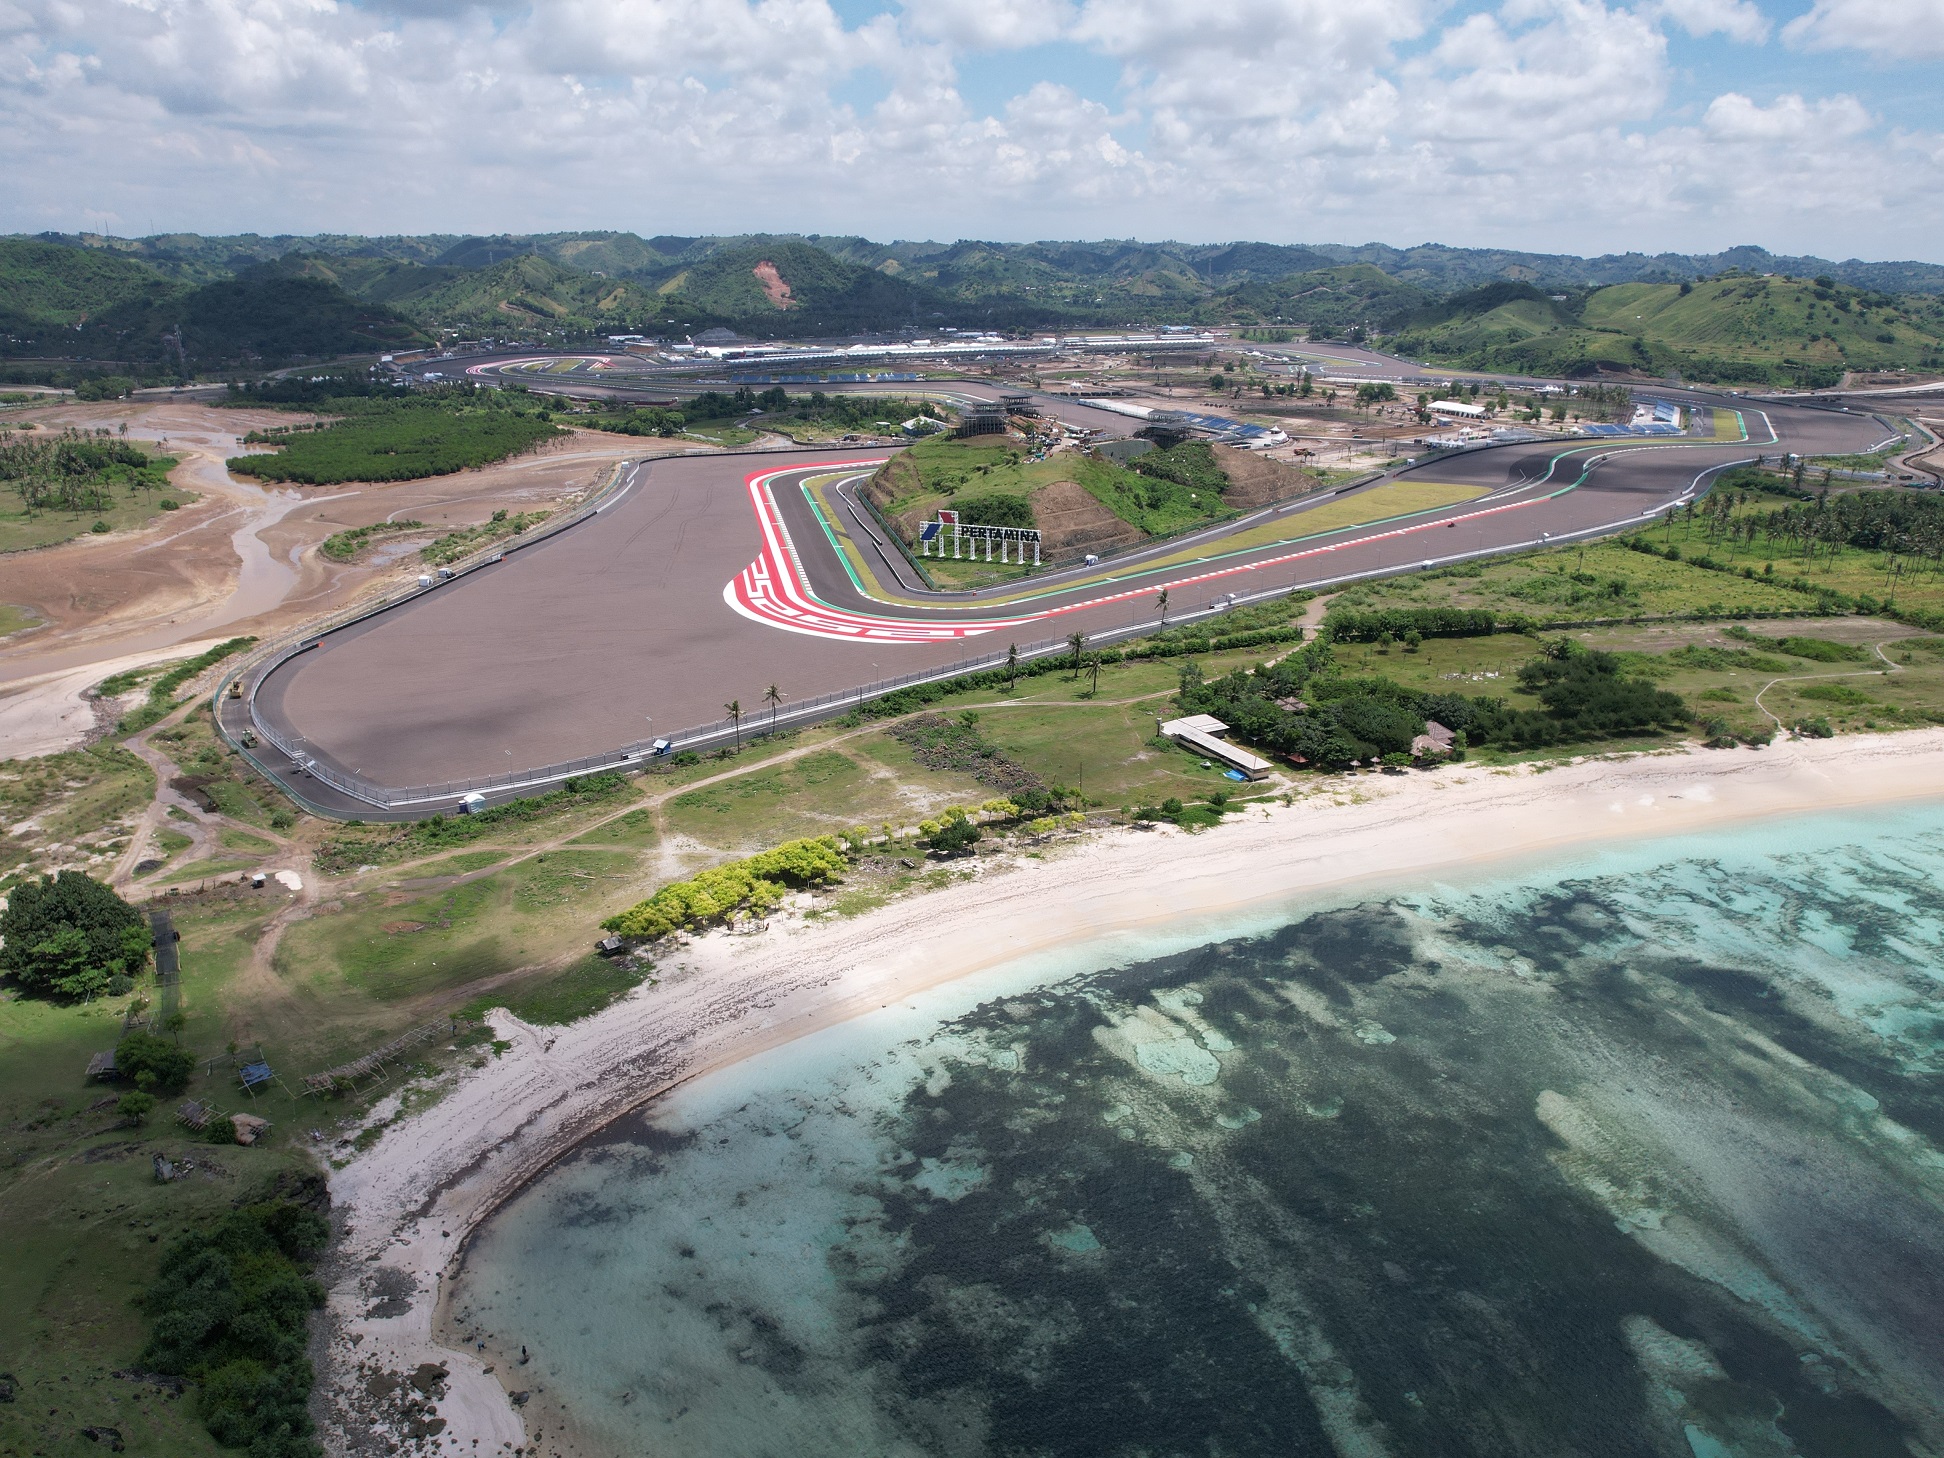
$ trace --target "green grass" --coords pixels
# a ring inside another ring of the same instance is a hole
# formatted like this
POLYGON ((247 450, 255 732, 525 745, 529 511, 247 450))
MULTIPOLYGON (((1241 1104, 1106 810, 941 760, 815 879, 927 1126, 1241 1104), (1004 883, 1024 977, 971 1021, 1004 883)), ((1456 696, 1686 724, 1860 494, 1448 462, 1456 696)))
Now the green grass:
POLYGON ((1114 514, 1152 536, 1167 535, 1230 515, 1219 493, 1137 473, 1103 459, 1066 452, 1031 461, 1020 443, 1000 434, 958 438, 944 434, 923 440, 895 458, 879 474, 877 492, 888 516, 917 510, 927 517, 959 495, 1028 497, 1044 486, 1063 480, 1078 483, 1114 514))
POLYGON ((561 433, 545 419, 508 409, 456 408, 444 401, 378 402, 367 411, 316 430, 297 430, 267 438, 281 447, 275 454, 236 457, 227 462, 232 474, 321 486, 352 481, 397 481, 451 473, 489 464, 523 452, 561 433))
POLYGON ((336 533, 328 537, 320 548, 321 553, 332 561, 343 562, 354 560, 362 549, 374 538, 380 535, 421 530, 425 524, 410 518, 394 521, 382 521, 336 533))
POLYGON ((470 1003, 465 1011, 476 1017, 495 1006, 504 1006, 518 1018, 533 1025, 554 1026, 567 1024, 599 1012, 630 992, 650 975, 648 969, 632 969, 591 953, 561 970, 519 979, 470 1003))
MULTIPOLYGON (((279 1171, 308 1167, 296 1108, 286 1100, 257 1106, 278 1122, 270 1139, 248 1149, 216 1147, 193 1139, 172 1121, 177 1099, 165 1100, 139 1129, 118 1129, 112 1110, 91 1108, 117 1091, 81 1082, 87 1057, 117 1041, 125 999, 74 1007, 0 998, 0 1221, 6 1228, 6 1258, 0 1264, 0 1367, 20 1384, 20 1400, 0 1406, 0 1452, 71 1457, 103 1451, 79 1435, 85 1424, 119 1427, 130 1452, 215 1458, 220 1451, 200 1425, 192 1396, 169 1400, 159 1390, 110 1375, 133 1366, 146 1334, 131 1299, 151 1280, 161 1251, 175 1238, 221 1215, 237 1196, 279 1171), (201 1172, 166 1186, 155 1182, 149 1158, 156 1152, 196 1162, 201 1172)), ((221 1052, 227 1037, 250 1034, 227 1021, 236 1007, 226 996, 260 922, 250 915, 192 905, 176 911, 182 942, 184 1044, 202 1055, 221 1052)), ((198 1070, 185 1096, 211 1096, 230 1111, 248 1106, 225 1069, 210 1077, 198 1070)), ((280 1065, 287 1050, 272 1043, 269 1050, 280 1065)))
MULTIPOLYGON (((1471 563, 1349 588, 1337 596, 1336 605, 1346 608, 1441 607, 1486 608, 1501 614, 1525 614, 1543 623, 1678 616, 1690 613, 1776 615, 1814 611, 1818 601, 1766 578, 1748 579, 1632 551, 1615 541, 1471 563)), ((1653 542, 1666 540, 1665 528, 1651 532, 1653 542)), ((1752 563, 1759 574, 1764 561, 1757 556, 1752 563)))
POLYGON ((558 790, 508 802, 476 815, 431 818, 425 821, 400 825, 343 825, 319 846, 313 861, 318 870, 329 875, 343 874, 363 865, 384 865, 483 842, 509 848, 556 836, 578 819, 593 818, 619 809, 641 794, 636 782, 606 773, 569 781, 558 790))
MULTIPOLYGON (((110 488, 104 505, 71 511, 55 508, 29 509, 0 481, 0 534, 0 553, 44 547, 90 535, 96 521, 106 522, 111 531, 125 531, 144 527, 166 512, 161 503, 166 500, 183 507, 199 499, 196 494, 167 485, 165 468, 158 460, 156 473, 142 473, 146 485, 124 485, 110 488)), ((30 617, 6 627, 9 617, 24 617, 23 610, 0 606, 0 637, 33 623, 30 617)), ((175 458, 160 458, 172 467, 175 458)))
POLYGON ((169 869, 159 878, 170 883, 183 885, 234 876, 257 867, 254 859, 241 859, 233 857, 213 857, 169 869))
MULTIPOLYGON (((32 759, 0 762, 0 889, 48 865, 46 847, 59 844, 85 852, 111 854, 125 844, 128 824, 155 795, 155 778, 147 765, 129 751, 106 744, 32 759)), ((78 857, 65 850, 58 858, 62 865, 74 865, 78 857)))
POLYGON ((657 838, 653 811, 643 808, 615 818, 576 838, 572 843, 576 845, 614 847, 641 850, 652 846, 657 838))
POLYGON ((508 858, 510 852, 499 850, 482 850, 447 857, 417 868, 414 875, 418 877, 430 877, 467 874, 496 864, 508 858))
POLYGON ((41 620, 28 609, 8 604, 0 603, 0 639, 39 625, 41 620))
POLYGON ((490 544, 522 533, 546 519, 551 514, 544 510, 512 514, 500 509, 488 521, 441 536, 421 549, 421 555, 428 563, 439 564, 448 563, 490 544))
POLYGON ((169 665, 151 683, 146 701, 121 719, 117 727, 124 734, 136 732, 158 722, 180 705, 173 695, 177 688, 223 660, 241 652, 256 642, 255 637, 245 636, 224 641, 200 655, 169 665))
POLYGON ((665 809, 667 830, 722 850, 759 848, 796 838, 825 834, 860 824, 876 825, 882 821, 919 818, 897 798, 893 787, 872 776, 865 765, 850 753, 829 748, 676 796, 665 809))

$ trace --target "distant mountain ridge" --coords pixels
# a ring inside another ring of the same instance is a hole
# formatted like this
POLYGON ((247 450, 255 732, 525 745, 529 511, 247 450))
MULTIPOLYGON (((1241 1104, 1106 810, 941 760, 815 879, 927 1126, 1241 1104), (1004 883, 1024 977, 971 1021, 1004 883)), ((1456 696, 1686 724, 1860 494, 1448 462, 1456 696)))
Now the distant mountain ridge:
POLYGON ((1190 324, 1399 334, 1401 348, 1449 360, 1542 358, 1586 369, 1779 368, 1816 373, 1905 362, 1928 367, 1944 288, 1944 265, 1776 256, 1752 245, 1714 254, 1576 256, 1442 246, 1096 241, 879 241, 842 235, 647 236, 609 230, 520 235, 161 235, 133 240, 81 233, 0 238, 0 355, 103 359, 200 369, 260 367, 396 347, 439 335, 577 345, 611 334, 677 335, 721 326, 755 338, 822 337, 966 327, 1020 331, 1190 324), (1654 323, 1625 314, 1606 321, 1591 296, 1609 288, 1697 288, 1701 281, 1769 275, 1859 292, 1853 305, 1821 298, 1819 313, 1792 293, 1707 308, 1689 300, 1654 323), (1723 323, 1756 308, 1782 311, 1774 327, 1723 323))
POLYGON ((514 235, 160 235, 132 240, 91 233, 35 235, 36 240, 106 252, 149 264, 168 275, 207 281, 294 253, 475 268, 530 253, 579 270, 624 277, 662 272, 724 250, 805 242, 847 263, 900 276, 916 273, 947 286, 1009 272, 1025 283, 1038 276, 1083 280, 1123 279, 1156 272, 1173 273, 1210 288, 1362 263, 1435 294, 1499 280, 1584 287, 1633 282, 1682 282, 1731 270, 1829 278, 1851 286, 1895 292, 1944 293, 1944 265, 1917 261, 1832 260, 1808 255, 1778 255, 1751 244, 1705 254, 1627 252, 1594 257, 1428 244, 1403 249, 1385 245, 1142 242, 1135 240, 1000 242, 977 240, 876 242, 856 236, 806 235, 681 236, 599 231, 514 235))

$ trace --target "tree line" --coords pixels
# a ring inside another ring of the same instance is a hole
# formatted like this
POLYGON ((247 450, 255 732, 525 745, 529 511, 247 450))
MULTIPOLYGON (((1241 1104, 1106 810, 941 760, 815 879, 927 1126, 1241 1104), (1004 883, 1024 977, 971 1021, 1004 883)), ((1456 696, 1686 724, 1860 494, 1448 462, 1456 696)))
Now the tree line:
POLYGON ((112 506, 112 486, 125 483, 131 492, 166 485, 168 471, 176 464, 173 457, 154 457, 103 429, 91 432, 70 428, 53 437, 9 434, 0 438, 0 480, 17 494, 27 510, 100 511, 112 506))

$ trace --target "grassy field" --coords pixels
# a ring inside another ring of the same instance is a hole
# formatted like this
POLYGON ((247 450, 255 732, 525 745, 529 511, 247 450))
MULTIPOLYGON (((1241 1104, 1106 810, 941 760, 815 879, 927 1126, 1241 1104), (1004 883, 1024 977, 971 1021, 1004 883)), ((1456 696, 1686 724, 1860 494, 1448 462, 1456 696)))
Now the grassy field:
POLYGON ((129 822, 152 800, 156 787, 154 773, 135 755, 118 747, 100 745, 32 759, 0 762, 0 866, 0 894, 20 880, 53 865, 92 865, 96 870, 126 845, 129 822))
MULTIPOLYGON (((198 499, 196 494, 171 485, 168 477, 178 462, 135 441, 83 439, 71 432, 55 438, 42 432, 9 440, 1 435, 0 439, 0 553, 44 547, 96 532, 133 530, 198 499), (61 490, 43 490, 46 480, 59 478, 61 490)), ((21 610, 0 606, 0 637, 29 625, 21 610)))
MULTIPOLYGON (((1681 696, 1695 712, 1701 730, 1750 740, 1767 736, 1777 718, 1785 725, 1825 719, 1834 732, 1924 727, 1944 721, 1944 640, 1893 622, 1863 616, 1740 625, 1671 623, 1573 630, 1572 636, 1588 647, 1620 654, 1627 670, 1681 696)), ((1502 697, 1523 708, 1537 703, 1518 687, 1517 669, 1544 651, 1539 635, 1505 633, 1477 638, 1428 638, 1413 652, 1398 645, 1338 644, 1338 662, 1349 675, 1380 674, 1418 691, 1502 697)), ((1693 728, 1583 747, 1590 750, 1670 744, 1698 733, 1693 728)), ((1534 758, 1532 753, 1473 751, 1473 757, 1496 763, 1534 758)))
POLYGON ((1066 451, 1035 460, 1021 442, 1000 434, 958 438, 944 434, 919 442, 886 465, 880 476, 890 497, 883 510, 890 516, 917 510, 926 515, 957 500, 993 497, 1029 498, 1038 489, 1059 481, 1074 481, 1114 514, 1151 536, 1164 536, 1229 515, 1218 491, 1196 490, 1177 482, 1144 475, 1099 458, 1066 451))
POLYGON ((0 638, 4 638, 39 625, 41 620, 26 608, 0 603, 0 638))
POLYGON ((1543 623, 1681 616, 1777 616, 1889 605, 1920 615, 1944 613, 1944 578, 1936 563, 1920 556, 1818 543, 1812 559, 1804 556, 1803 544, 1757 531, 1749 538, 1736 529, 1738 523, 1763 519, 1796 499, 1773 491, 1736 489, 1702 500, 1698 511, 1642 528, 1624 538, 1479 562, 1352 587, 1335 599, 1341 607, 1432 606, 1478 607, 1529 615, 1543 623), (1714 500, 1732 503, 1723 517, 1711 514, 1714 500))

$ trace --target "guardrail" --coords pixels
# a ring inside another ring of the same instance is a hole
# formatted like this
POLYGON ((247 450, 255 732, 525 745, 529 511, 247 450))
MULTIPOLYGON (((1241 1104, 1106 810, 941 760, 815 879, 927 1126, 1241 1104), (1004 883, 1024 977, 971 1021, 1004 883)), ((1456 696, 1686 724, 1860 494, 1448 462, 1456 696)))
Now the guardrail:
MULTIPOLYGON (((306 757, 300 747, 274 741, 277 747, 303 766, 311 777, 358 801, 384 809, 423 806, 428 808, 472 794, 499 794, 542 787, 578 775, 639 768, 656 761, 655 740, 646 739, 578 758, 503 774, 408 787, 380 786, 306 757)), ((733 738, 830 717, 897 690, 1002 668, 1015 653, 1019 663, 1072 651, 1071 639, 1050 639, 998 650, 938 666, 800 700, 771 714, 757 712, 737 720, 726 718, 657 736, 668 740, 668 753, 711 748, 733 738)), ((1089 637, 1089 645, 1105 645, 1223 613, 1241 604, 1289 594, 1300 589, 1281 588, 1244 598, 1235 593, 1173 614, 1167 624, 1143 621, 1089 637)))
MULTIPOLYGON (((384 809, 434 806, 473 794, 500 794, 538 788, 578 775, 641 767, 656 760, 655 740, 646 739, 571 760, 501 774, 408 787, 381 786, 323 764, 258 720, 254 711, 255 691, 269 671, 317 644, 325 634, 394 607, 442 584, 400 592, 293 635, 254 658, 249 698, 252 727, 312 777, 356 801, 384 809)), ((1004 667, 1010 658, 1023 662, 1071 651, 1071 639, 1050 639, 1008 648, 802 700, 766 715, 759 712, 737 720, 726 718, 664 734, 669 753, 714 747, 753 726, 752 733, 767 727, 798 726, 895 691, 1004 667)), ((1426 570, 1483 555, 1494 555, 1610 533, 1629 523, 1620 521, 1476 552, 1464 552, 1296 585, 1274 587, 1251 593, 1224 593, 1197 607, 1179 608, 1170 619, 1138 622, 1093 634, 1086 642, 1096 646, 1112 644, 1282 596, 1426 570)), ((613 495, 614 481, 549 531, 521 541, 528 546, 597 514, 613 495)), ((1703 469, 1680 500, 1687 500, 1705 478, 1740 462, 1726 462, 1703 469)), ((229 741, 288 793, 291 788, 234 740, 229 741)), ((230 740, 221 723, 222 686, 215 701, 217 728, 230 740)), ((454 575, 462 575, 491 560, 483 554, 454 575)), ((1648 509, 1642 516, 1651 517, 1680 501, 1648 509)))
POLYGON ((412 582, 361 601, 302 628, 266 642, 218 679, 212 705, 218 733, 261 771, 274 774, 225 730, 220 709, 229 685, 240 677, 247 681, 248 718, 255 733, 296 762, 305 763, 308 771, 322 782, 363 799, 345 777, 324 766, 310 764, 301 746, 285 739, 260 720, 254 711, 257 692, 268 675, 293 657, 316 646, 327 635, 433 591, 513 552, 535 545, 600 513, 614 498, 634 463, 618 462, 607 482, 567 513, 513 539, 485 543, 475 552, 435 570, 431 583, 412 582))

